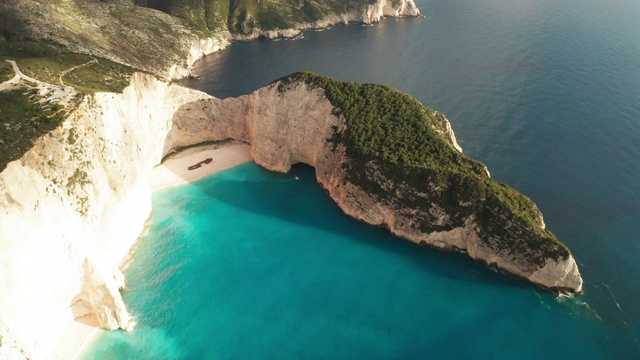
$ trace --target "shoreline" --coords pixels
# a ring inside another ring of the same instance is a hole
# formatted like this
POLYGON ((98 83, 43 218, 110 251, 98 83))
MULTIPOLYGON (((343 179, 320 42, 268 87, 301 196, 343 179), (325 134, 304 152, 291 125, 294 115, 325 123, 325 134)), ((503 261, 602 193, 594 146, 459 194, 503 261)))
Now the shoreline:
POLYGON ((200 179, 210 176, 227 169, 249 162, 253 161, 251 154, 251 146, 245 143, 232 141, 217 144, 203 145, 189 148, 170 155, 160 164, 154 168, 149 177, 148 182, 153 193, 163 189, 193 182, 200 179), (210 158, 211 162, 207 164, 202 164, 199 168, 192 170, 187 169, 191 166, 210 158))
MULTIPOLYGON (((150 173, 148 183, 153 193, 168 188, 190 183, 242 164, 253 161, 251 154, 251 146, 245 143, 229 141, 215 144, 205 144, 184 149, 176 153, 168 155, 163 162, 156 166, 150 173), (208 158, 212 158, 211 163, 203 164, 200 168, 193 170, 188 170, 189 167, 208 158)), ((53 359, 69 359, 74 360, 79 359, 97 338, 106 331, 99 328, 93 316, 88 316, 72 320, 64 331, 60 341, 53 354, 53 359)), ((129 260, 124 262, 124 269, 128 266, 136 247, 135 245, 128 256, 129 260)))
POLYGON ((92 343, 97 339, 99 335, 105 332, 106 330, 101 329, 97 326, 97 322, 93 316, 86 316, 78 320, 74 319, 67 326, 52 355, 52 359, 66 359, 77 360, 92 343))

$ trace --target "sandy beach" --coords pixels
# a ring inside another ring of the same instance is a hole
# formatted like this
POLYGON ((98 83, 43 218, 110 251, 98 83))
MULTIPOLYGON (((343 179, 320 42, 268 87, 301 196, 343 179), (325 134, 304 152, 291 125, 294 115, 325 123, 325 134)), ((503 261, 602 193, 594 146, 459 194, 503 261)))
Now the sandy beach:
POLYGON ((97 327, 97 322, 94 317, 89 317, 85 319, 76 320, 68 324, 63 334, 62 339, 58 344, 51 355, 51 359, 69 359, 73 360, 78 359, 83 352, 96 338, 99 335, 105 331, 97 327))
POLYGON ((238 142, 228 142, 228 143, 205 145, 183 150, 168 157, 159 165, 154 168, 149 180, 149 184, 152 190, 155 191, 165 188, 187 183, 209 176, 224 170, 253 160, 250 152, 251 148, 250 145, 238 142), (187 169, 191 166, 199 163, 209 158, 213 161, 207 164, 202 163, 199 168, 192 170, 187 169))

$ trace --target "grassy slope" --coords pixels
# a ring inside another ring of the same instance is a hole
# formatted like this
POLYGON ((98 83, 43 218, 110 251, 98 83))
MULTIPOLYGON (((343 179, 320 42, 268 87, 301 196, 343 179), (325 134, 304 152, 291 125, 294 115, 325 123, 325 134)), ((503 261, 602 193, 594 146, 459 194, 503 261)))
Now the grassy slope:
POLYGON ((117 93, 122 92, 123 89, 130 84, 130 77, 136 70, 130 67, 104 59, 98 59, 98 63, 91 64, 88 66, 77 69, 66 74, 63 78, 64 83, 71 86, 78 91, 85 93, 106 92, 113 92, 117 93))
POLYGON ((13 78, 15 74, 11 65, 7 62, 0 62, 0 82, 3 82, 9 80, 13 78))
POLYGON ((63 120, 61 113, 55 114, 61 108, 54 104, 41 104, 33 100, 35 96, 34 91, 29 91, 22 89, 18 90, 5 92, 0 92, 0 127, 0 171, 4 170, 8 162, 19 159, 23 154, 31 148, 34 141, 39 137, 56 128, 63 120))
POLYGON ((517 257, 524 254, 527 259, 537 265, 543 265, 545 257, 566 258, 570 251, 550 232, 540 226, 539 210, 530 199, 506 185, 492 180, 485 172, 482 164, 461 154, 454 149, 450 141, 440 134, 445 128, 437 112, 427 108, 411 97, 392 88, 383 85, 361 84, 342 82, 308 72, 301 72, 281 79, 283 88, 288 82, 303 81, 312 86, 323 88, 327 97, 335 107, 334 111, 345 116, 348 129, 343 133, 336 133, 331 141, 346 144, 347 154, 351 160, 348 170, 348 180, 383 201, 390 202, 397 206, 422 209, 427 214, 433 202, 452 215, 449 223, 438 227, 426 220, 421 227, 421 231, 443 231, 464 225, 464 218, 475 216, 483 241, 497 252, 517 257), (384 178, 393 181, 394 189, 385 188, 384 178), (416 196, 417 192, 428 194, 428 198, 416 196), (397 195, 391 198, 387 195, 391 192, 397 195))
POLYGON ((198 38, 197 34, 185 26, 184 21, 156 10, 124 3, 110 3, 97 0, 53 0, 45 2, 37 0, 2 0, 0 4, 0 35, 11 42, 37 41, 41 43, 47 43, 66 49, 66 53, 81 53, 103 58, 154 73, 160 74, 168 69, 170 65, 183 63, 187 56, 189 44, 198 38))
MULTIPOLYGON (((23 88, 18 91, 0 92, 0 153, 0 172, 4 169, 9 162, 18 159, 32 147, 34 140, 56 128, 63 120, 62 113, 52 115, 61 108, 59 105, 46 102, 34 92, 23 88)), ((28 76, 56 85, 60 85, 60 74, 74 66, 86 63, 94 59, 87 55, 72 53, 50 43, 38 41, 0 41, 0 75, 5 79, 12 78, 14 74, 11 66, 5 59, 15 60, 23 73, 28 76)), ((98 63, 76 69, 67 73, 63 76, 64 83, 73 87, 78 91, 85 94, 103 91, 112 92, 121 92, 128 84, 134 69, 105 59, 98 58, 98 63)))

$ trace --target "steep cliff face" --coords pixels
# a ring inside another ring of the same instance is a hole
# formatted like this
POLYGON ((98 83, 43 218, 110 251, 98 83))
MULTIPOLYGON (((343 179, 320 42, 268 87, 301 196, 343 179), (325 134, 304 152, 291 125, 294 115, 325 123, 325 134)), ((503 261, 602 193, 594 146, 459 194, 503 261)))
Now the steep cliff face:
POLYGON ((162 159, 165 136, 171 125, 171 114, 182 105, 207 96, 201 93, 163 83, 150 76, 137 74, 123 94, 102 93, 86 99, 79 108, 61 127, 38 140, 33 148, 19 160, 11 163, 0 175, 0 286, 0 334, 3 346, 22 350, 25 356, 35 358, 59 358, 56 347, 65 334, 65 330, 76 318, 93 317, 103 329, 132 329, 133 323, 118 292, 125 284, 119 266, 138 237, 151 210, 151 193, 147 180, 152 168, 162 159))
POLYGON ((198 60, 205 56, 224 49, 228 46, 233 39, 225 34, 221 36, 203 39, 193 39, 188 46, 188 52, 183 60, 170 66, 168 70, 165 68, 159 69, 158 73, 165 78, 172 80, 182 79, 192 75, 192 67, 195 63, 198 60))
MULTIPOLYGON (((561 291, 582 292, 582 280, 573 256, 549 233, 545 232, 541 214, 535 205, 526 198, 516 205, 486 189, 482 193, 487 199, 465 198, 464 188, 452 188, 461 194, 450 194, 446 183, 437 183, 429 175, 405 173, 405 168, 397 167, 395 173, 388 170, 389 162, 355 159, 349 143, 335 139, 348 132, 348 122, 329 100, 324 89, 301 81, 288 83, 279 82, 237 99, 206 99, 184 106, 174 116, 174 127, 168 135, 168 143, 181 146, 204 141, 231 138, 251 143, 253 157, 258 164, 273 171, 287 172, 292 164, 304 163, 315 167, 319 182, 346 214, 370 224, 389 228, 393 234, 411 241, 450 250, 454 249, 465 250, 473 258, 547 288, 561 291), (535 224, 526 223, 511 207, 522 206, 521 212, 533 212, 535 224), (415 175, 424 177, 418 183, 406 180, 415 175), (453 209, 448 201, 453 197, 458 202, 453 209)), ((433 128, 446 142, 451 149, 460 150, 447 120, 439 113, 433 113, 433 128)), ((470 187, 479 186, 470 182, 477 177, 483 182, 492 183, 484 166, 476 169, 471 180, 465 178, 460 184, 470 187)), ((505 185, 496 184, 496 189, 502 189, 505 185)), ((449 169, 454 175, 459 170, 449 169)))

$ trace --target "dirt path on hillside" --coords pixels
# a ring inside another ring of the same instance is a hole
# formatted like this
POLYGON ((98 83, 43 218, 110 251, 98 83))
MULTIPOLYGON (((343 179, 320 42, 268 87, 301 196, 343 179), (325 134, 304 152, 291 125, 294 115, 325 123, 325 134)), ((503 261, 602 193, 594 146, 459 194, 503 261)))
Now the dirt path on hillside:
POLYGON ((84 67, 94 64, 99 64, 98 60, 94 58, 94 59, 91 60, 87 62, 73 67, 63 71, 59 76, 59 80, 62 85, 66 87, 71 87, 64 83, 63 78, 68 73, 78 69, 84 67))

